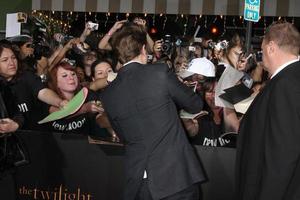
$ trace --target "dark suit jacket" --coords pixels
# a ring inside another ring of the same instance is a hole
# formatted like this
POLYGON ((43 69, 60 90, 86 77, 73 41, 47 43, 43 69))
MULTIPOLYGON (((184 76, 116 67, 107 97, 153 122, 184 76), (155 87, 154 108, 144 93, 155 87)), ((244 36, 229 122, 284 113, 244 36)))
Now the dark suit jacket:
POLYGON ((299 61, 288 66, 271 79, 263 90, 256 98, 243 118, 240 127, 237 152, 237 190, 238 200, 293 200, 300 199, 300 63, 299 61))
POLYGON ((194 113, 201 111, 203 103, 200 97, 178 80, 175 74, 168 69, 167 65, 162 64, 148 65, 143 65, 135 62, 127 65, 120 69, 117 77, 102 94, 102 102, 114 129, 126 142, 125 169, 126 176, 125 199, 134 199, 143 178, 144 170, 147 171, 148 182, 150 191, 154 199, 162 198, 175 193, 193 184, 204 180, 204 174, 192 147, 188 142, 186 135, 178 115, 177 107, 182 108, 189 112, 194 113))

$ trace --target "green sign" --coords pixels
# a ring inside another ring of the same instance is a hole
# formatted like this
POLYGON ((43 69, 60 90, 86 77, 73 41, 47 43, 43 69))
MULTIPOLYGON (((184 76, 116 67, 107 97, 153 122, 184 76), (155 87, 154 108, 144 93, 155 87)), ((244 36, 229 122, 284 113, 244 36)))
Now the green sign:
POLYGON ((88 93, 88 89, 86 88, 84 88, 78 92, 67 104, 66 106, 65 106, 60 110, 52 113, 42 120, 37 123, 41 124, 46 123, 52 121, 58 120, 68 116, 75 113, 77 111, 78 111, 83 104, 86 98, 88 93))

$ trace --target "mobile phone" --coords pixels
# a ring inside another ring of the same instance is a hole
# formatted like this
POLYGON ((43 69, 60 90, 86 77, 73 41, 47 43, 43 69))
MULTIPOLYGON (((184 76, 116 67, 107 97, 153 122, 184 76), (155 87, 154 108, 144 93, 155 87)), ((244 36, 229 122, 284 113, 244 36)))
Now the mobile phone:
POLYGON ((189 51, 194 52, 195 52, 196 48, 193 46, 189 46, 189 51))
POLYGON ((88 22, 88 26, 92 31, 97 30, 98 30, 99 26, 99 24, 98 23, 88 22))
POLYGON ((153 55, 149 55, 151 54, 147 55, 147 62, 149 63, 153 61, 153 55))

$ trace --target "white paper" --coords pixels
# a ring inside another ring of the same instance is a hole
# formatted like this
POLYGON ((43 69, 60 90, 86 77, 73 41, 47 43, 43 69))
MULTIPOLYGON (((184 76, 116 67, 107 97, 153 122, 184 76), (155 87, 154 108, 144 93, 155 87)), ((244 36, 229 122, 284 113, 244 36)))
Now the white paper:
POLYGON ((234 68, 230 66, 227 66, 224 71, 222 75, 219 80, 215 89, 215 105, 220 107, 224 107, 233 109, 234 107, 232 104, 223 99, 219 97, 221 94, 225 93, 224 90, 234 86, 244 75, 243 72, 239 71, 234 68))
POLYGON ((238 112, 244 114, 245 114, 248 109, 255 98, 256 97, 256 93, 255 95, 251 95, 251 96, 235 104, 234 103, 234 107, 237 113, 238 112))
POLYGON ((11 14, 7 14, 6 19, 6 38, 9 37, 11 37, 16 36, 21 34, 21 23, 18 22, 18 13, 9 13, 11 14))
POLYGON ((108 75, 107 80, 108 82, 112 82, 117 76, 117 73, 111 72, 109 72, 108 75))
POLYGON ((192 114, 187 112, 183 110, 181 110, 180 113, 180 118, 185 119, 192 119, 203 116, 208 114, 208 112, 203 110, 204 111, 198 112, 200 113, 192 114))

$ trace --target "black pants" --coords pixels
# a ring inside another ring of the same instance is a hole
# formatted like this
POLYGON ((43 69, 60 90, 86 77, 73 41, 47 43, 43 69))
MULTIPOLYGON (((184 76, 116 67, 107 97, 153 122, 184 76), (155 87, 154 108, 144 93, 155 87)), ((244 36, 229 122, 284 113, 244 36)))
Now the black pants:
MULTIPOLYGON (((193 184, 187 188, 170 196, 166 197, 160 200, 199 200, 200 198, 199 189, 200 185, 198 184, 193 184)), ((153 199, 150 193, 148 185, 148 181, 147 179, 143 179, 142 183, 139 189, 137 196, 135 200, 153 200, 153 199)))

